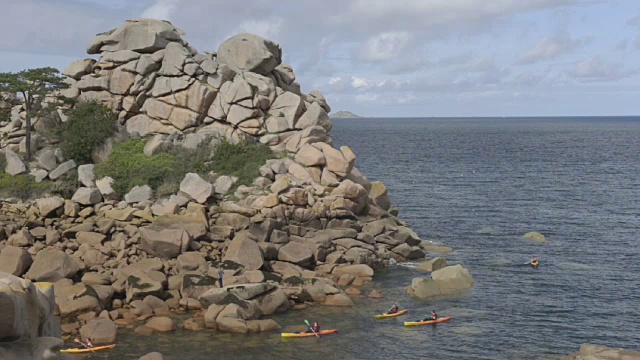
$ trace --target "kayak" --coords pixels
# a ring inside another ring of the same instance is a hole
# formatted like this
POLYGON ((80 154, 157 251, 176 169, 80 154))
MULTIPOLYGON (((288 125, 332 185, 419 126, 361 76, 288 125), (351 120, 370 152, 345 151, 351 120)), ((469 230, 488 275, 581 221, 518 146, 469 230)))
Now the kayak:
POLYGON ((404 310, 398 311, 397 313, 393 314, 385 314, 375 315, 375 318, 378 319, 390 318, 399 316, 405 314, 410 310, 406 309, 404 310))
POLYGON ((452 318, 450 317, 442 317, 444 318, 439 318, 435 320, 424 321, 410 322, 404 322, 405 327, 406 326, 418 326, 434 324, 445 322, 452 320, 452 318))
POLYGON ((62 353, 76 354, 91 353, 106 350, 114 349, 117 345, 113 344, 112 345, 98 346, 90 348, 77 348, 63 349, 59 351, 62 353))
MULTIPOLYGON (((309 333, 303 332, 301 333, 281 333, 281 336, 284 338, 308 337, 314 337, 316 336, 313 332, 309 333)), ((329 330, 323 330, 317 333, 319 336, 324 335, 334 334, 338 332, 338 330, 336 329, 331 329, 329 330)))

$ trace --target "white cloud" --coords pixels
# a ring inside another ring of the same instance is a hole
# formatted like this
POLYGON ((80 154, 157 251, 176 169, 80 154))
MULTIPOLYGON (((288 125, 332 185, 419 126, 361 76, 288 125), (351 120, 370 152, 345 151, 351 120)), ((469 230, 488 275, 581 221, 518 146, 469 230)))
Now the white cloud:
POLYGON ((359 104, 369 104, 378 102, 381 99, 382 95, 378 93, 366 93, 362 94, 359 94, 355 96, 355 102, 359 104))
POLYGON ((519 64, 530 64, 546 60, 550 60, 571 52, 590 43, 592 39, 590 37, 578 38, 572 38, 566 29, 552 34, 542 40, 531 50, 522 55, 517 62, 519 64))
POLYGON ((361 51, 361 59, 368 61, 383 61, 388 60, 399 55, 399 53, 407 47, 411 36, 408 32, 384 32, 368 38, 361 51))
POLYGON ((158 0, 157 2, 142 12, 141 17, 146 18, 150 18, 162 20, 170 20, 173 12, 177 7, 180 1, 181 0, 158 0))
POLYGON ((265 38, 273 40, 279 35, 282 28, 283 22, 281 18, 276 17, 272 17, 265 20, 249 20, 242 22, 239 26, 234 29, 230 35, 232 36, 236 34, 245 32, 255 34, 265 38))
POLYGON ((604 61, 601 57, 597 56, 581 62, 576 65, 574 70, 570 72, 570 75, 574 77, 577 81, 584 82, 613 82, 630 76, 636 73, 638 69, 629 69, 618 63, 608 62, 604 61))
POLYGON ((356 77, 352 77, 352 79, 351 86, 354 88, 368 88, 372 86, 372 83, 368 79, 356 77))

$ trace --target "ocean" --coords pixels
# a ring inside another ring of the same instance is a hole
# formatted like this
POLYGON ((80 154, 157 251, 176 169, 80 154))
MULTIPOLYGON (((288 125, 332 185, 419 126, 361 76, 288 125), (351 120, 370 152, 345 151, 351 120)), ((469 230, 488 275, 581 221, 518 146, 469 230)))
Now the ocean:
POLYGON ((405 292, 413 277, 423 276, 412 263, 394 266, 377 273, 374 282, 363 289, 355 308, 332 308, 319 305, 274 317, 283 326, 304 324, 303 320, 318 321, 324 329, 338 328, 339 334, 316 338, 282 340, 278 333, 232 335, 213 332, 178 332, 147 337, 129 332, 119 332, 118 349, 98 357, 111 359, 136 358, 150 351, 160 351, 170 359, 433 359, 555 359, 576 351, 583 342, 640 350, 640 179, 640 118, 631 117, 561 118, 386 118, 335 120, 332 134, 336 146, 349 145, 357 156, 356 166, 370 179, 385 182, 392 202, 400 209, 400 215, 422 238, 455 248, 454 252, 445 256, 449 264, 463 263, 478 283, 473 290, 464 295, 428 301, 412 300, 405 292), (413 329, 404 327, 401 322, 420 318, 434 309, 441 316, 453 316, 452 322, 413 329), (396 301, 411 313, 395 319, 375 320, 372 316, 389 308, 396 301), (540 231, 548 240, 543 244, 521 237, 529 231, 540 231), (541 259, 538 270, 522 264, 534 255, 541 259), (385 297, 374 300, 364 296, 375 288, 385 297))

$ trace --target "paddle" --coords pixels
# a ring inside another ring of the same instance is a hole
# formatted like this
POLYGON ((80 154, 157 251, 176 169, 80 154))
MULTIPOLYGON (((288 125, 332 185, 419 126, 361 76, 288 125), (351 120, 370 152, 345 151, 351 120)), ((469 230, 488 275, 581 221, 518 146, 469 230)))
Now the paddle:
POLYGON ((84 343, 77 338, 75 338, 74 341, 75 342, 80 344, 86 348, 87 349, 92 350, 90 351, 94 352, 94 350, 84 343))
POLYGON ((319 336, 310 324, 308 320, 305 319, 304 321, 306 325, 310 328, 315 335, 316 337, 320 337, 319 336))

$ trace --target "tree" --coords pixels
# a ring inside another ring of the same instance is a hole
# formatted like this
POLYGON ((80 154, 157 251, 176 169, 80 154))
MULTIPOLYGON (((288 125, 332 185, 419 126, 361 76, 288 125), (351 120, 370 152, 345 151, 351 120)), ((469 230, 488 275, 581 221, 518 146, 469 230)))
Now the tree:
POLYGON ((45 115, 69 100, 60 94, 60 90, 66 89, 69 85, 64 82, 64 78, 59 75, 59 70, 49 67, 40 68, 24 70, 17 73, 0 73, 0 101, 2 98, 2 93, 21 95, 24 101, 26 110, 26 161, 31 161, 31 118, 45 115), (52 101, 46 106, 37 109, 35 105, 41 105, 37 101, 42 102, 46 97, 50 97, 52 101))

